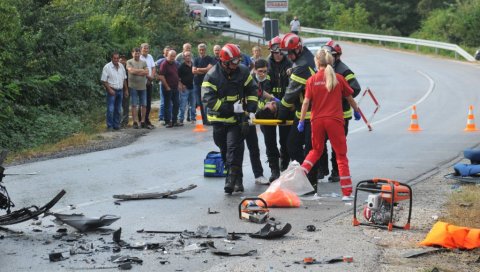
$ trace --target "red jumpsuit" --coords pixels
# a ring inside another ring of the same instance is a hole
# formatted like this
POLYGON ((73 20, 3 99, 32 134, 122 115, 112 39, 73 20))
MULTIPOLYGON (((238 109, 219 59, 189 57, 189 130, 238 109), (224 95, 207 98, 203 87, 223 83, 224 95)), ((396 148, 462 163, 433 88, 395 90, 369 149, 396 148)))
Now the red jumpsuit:
POLYGON ((325 138, 326 133, 337 156, 336 160, 338 164, 341 188, 344 196, 350 196, 352 192, 352 183, 348 164, 346 138, 344 130, 344 122, 342 104, 342 97, 346 97, 353 94, 353 91, 342 75, 336 74, 338 83, 334 89, 329 92, 326 87, 326 82, 324 78, 324 70, 321 70, 307 80, 305 97, 310 99, 311 107, 311 118, 312 148, 301 165, 308 173, 323 153, 325 138))

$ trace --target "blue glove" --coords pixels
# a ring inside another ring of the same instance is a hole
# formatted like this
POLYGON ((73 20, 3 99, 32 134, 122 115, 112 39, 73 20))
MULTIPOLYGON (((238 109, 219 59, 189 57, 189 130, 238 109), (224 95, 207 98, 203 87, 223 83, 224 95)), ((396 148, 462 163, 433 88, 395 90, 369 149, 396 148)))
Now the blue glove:
POLYGON ((299 121, 298 126, 297 124, 297 128, 299 132, 303 132, 304 130, 304 121, 299 121))
POLYGON ((361 119, 361 114, 359 112, 355 111, 354 112, 354 119, 357 121, 361 119))
POLYGON ((277 103, 279 103, 281 100, 275 97, 272 99, 277 103))

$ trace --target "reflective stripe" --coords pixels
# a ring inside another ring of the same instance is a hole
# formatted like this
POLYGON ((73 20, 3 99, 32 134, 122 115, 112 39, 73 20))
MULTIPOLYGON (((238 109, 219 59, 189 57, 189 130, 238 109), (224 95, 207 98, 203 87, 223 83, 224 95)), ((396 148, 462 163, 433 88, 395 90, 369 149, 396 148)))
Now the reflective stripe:
POLYGON ((207 115, 207 117, 208 121, 213 122, 214 122, 233 123, 231 124, 236 123, 236 120, 234 116, 228 118, 224 118, 211 115, 207 115))
POLYGON ((262 110, 265 106, 265 102, 263 101, 259 101, 258 104, 258 110, 262 110))
POLYGON ((204 169, 204 172, 209 173, 216 173, 216 169, 204 169))
POLYGON ((270 80, 270 76, 268 75, 265 77, 269 80, 270 80))
POLYGON ((350 185, 345 185, 341 186, 342 190, 344 188, 352 188, 352 187, 351 183, 350 185))
POLYGON ((204 82, 203 82, 201 86, 204 87, 209 87, 215 90, 216 91, 217 91, 217 87, 211 83, 206 81, 204 82))
POLYGON ((244 86, 247 86, 253 79, 253 78, 250 73, 245 83, 244 82, 244 86))
POLYGON ((281 88, 280 87, 276 87, 272 89, 272 92, 276 94, 279 93, 281 93, 281 88))
POLYGON ((283 98, 281 101, 281 103, 282 105, 288 108, 292 108, 294 105, 295 104, 291 104, 287 103, 283 98))
POLYGON ((204 167, 207 168, 211 168, 215 169, 216 167, 216 165, 214 164, 205 164, 204 167))
POLYGON ((313 163, 307 160, 304 160, 304 163, 306 163, 313 167, 313 163))
POLYGON ((258 97, 256 96, 247 96, 247 101, 258 101, 258 97))
MULTIPOLYGON (((305 116, 305 119, 311 119, 311 113, 312 112, 308 111, 305 116)), ((296 111, 295 113, 297 118, 300 119, 301 117, 301 113, 300 111, 296 111)))
POLYGON ((295 81, 303 85, 306 85, 307 80, 294 74, 292 74, 290 78, 295 81))
POLYGON ((353 115, 353 111, 351 107, 349 110, 343 112, 343 117, 344 119, 351 118, 353 115))
POLYGON ((350 74, 346 76, 345 75, 345 80, 348 81, 355 78, 355 74, 350 74))
POLYGON ((315 70, 313 68, 309 67, 308 67, 311 74, 311 75, 315 75, 315 70))
POLYGON ((220 107, 222 104, 223 103, 219 100, 217 100, 217 101, 213 107, 212 110, 217 111, 218 111, 220 107))
POLYGON ((228 96, 226 97, 226 101, 231 102, 233 102, 239 100, 239 96, 237 95, 233 96, 228 96))
POLYGON ((351 179, 351 176, 343 176, 339 177, 340 180, 345 179, 351 179))

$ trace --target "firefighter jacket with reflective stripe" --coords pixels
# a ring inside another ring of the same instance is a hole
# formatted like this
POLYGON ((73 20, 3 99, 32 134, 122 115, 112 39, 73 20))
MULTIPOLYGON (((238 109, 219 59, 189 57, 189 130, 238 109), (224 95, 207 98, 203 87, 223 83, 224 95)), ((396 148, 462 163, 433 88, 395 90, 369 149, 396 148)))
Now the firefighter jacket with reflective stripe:
POLYGON ((204 95, 203 99, 206 103, 207 110, 207 117, 209 122, 215 122, 233 124, 240 122, 239 118, 233 111, 233 104, 238 101, 242 101, 245 112, 256 113, 258 99, 257 94, 257 86, 250 73, 248 68, 240 64, 236 70, 229 74, 224 70, 219 62, 212 67, 206 75, 202 84, 201 90, 204 95))
MULTIPOLYGON (((350 69, 350 68, 339 59, 337 60, 336 60, 334 64, 334 68, 335 72, 343 76, 349 84, 351 88, 352 88, 354 92, 352 96, 355 97, 360 93, 361 89, 360 85, 357 80, 354 73, 350 69)), ((346 99, 347 98, 342 98, 342 108, 343 106, 344 119, 348 119, 349 120, 351 119, 353 115, 353 111, 350 105, 346 99)))
POLYGON ((271 94, 271 84, 270 77, 267 75, 266 79, 260 82, 254 75, 253 77, 258 87, 257 92, 258 100, 258 106, 257 111, 263 109, 267 101, 265 92, 271 94))
MULTIPOLYGON (((304 98, 306 82, 309 77, 315 74, 315 68, 314 57, 312 53, 304 46, 302 52, 294 62, 292 68, 292 72, 290 76, 290 81, 285 94, 281 102, 280 114, 279 119, 285 120, 282 118, 285 116, 284 112, 288 109, 295 109, 297 118, 300 118, 301 109, 304 98)), ((306 115, 305 119, 310 119, 310 113, 311 115, 310 108, 306 115)))
POLYGON ((278 62, 275 61, 272 54, 268 59, 268 74, 270 78, 272 89, 270 93, 280 100, 282 99, 284 95, 289 82, 289 77, 287 74, 287 70, 292 67, 292 63, 287 56, 283 56, 282 61, 278 62))

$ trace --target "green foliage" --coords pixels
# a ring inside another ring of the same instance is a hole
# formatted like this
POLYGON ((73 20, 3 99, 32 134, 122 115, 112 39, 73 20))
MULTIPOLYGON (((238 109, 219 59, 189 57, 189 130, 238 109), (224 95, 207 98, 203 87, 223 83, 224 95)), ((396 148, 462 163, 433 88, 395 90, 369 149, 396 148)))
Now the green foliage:
POLYGON ((187 22, 183 7, 183 0, 1 0, 0 5, 0 99, 0 148, 21 149, 55 141, 84 128, 79 118, 87 113, 96 112, 98 108, 104 109, 104 91, 99 79, 103 67, 110 59, 111 52, 116 51, 125 53, 145 42, 160 46, 168 43, 178 47, 187 40, 191 40, 192 35, 185 33, 187 22))

